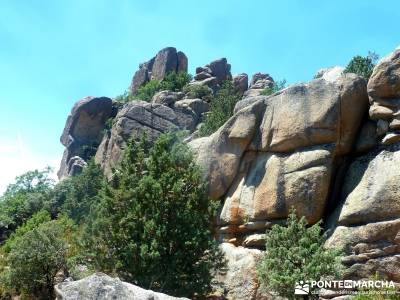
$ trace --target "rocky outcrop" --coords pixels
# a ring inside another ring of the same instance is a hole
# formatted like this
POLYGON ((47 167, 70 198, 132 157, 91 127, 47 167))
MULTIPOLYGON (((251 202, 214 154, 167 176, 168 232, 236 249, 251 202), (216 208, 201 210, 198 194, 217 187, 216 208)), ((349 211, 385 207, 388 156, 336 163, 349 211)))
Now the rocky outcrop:
POLYGON ((108 119, 116 115, 116 109, 111 99, 106 97, 86 97, 76 103, 67 119, 66 124, 61 139, 61 143, 66 147, 58 173, 58 177, 61 179, 67 176, 76 174, 84 165, 86 160, 95 153, 97 147, 100 143, 103 136, 103 131, 108 119))
POLYGON ((272 88, 274 84, 274 81, 272 77, 268 74, 261 73, 257 73, 252 76, 252 77, 249 88, 244 94, 244 97, 253 97, 261 95, 262 91, 263 91, 267 88, 272 88))
POLYGON ((227 58, 221 58, 210 63, 203 67, 197 67, 195 76, 193 81, 188 84, 191 85, 202 85, 211 88, 214 92, 218 90, 222 83, 227 80, 232 80, 232 76, 230 71, 231 69, 231 65, 227 63, 227 58))
POLYGON ((139 287, 122 281, 117 278, 113 278, 101 273, 97 273, 95 274, 80 280, 61 283, 55 286, 56 300, 107 300, 112 299, 139 300, 171 300, 184 299, 189 300, 186 298, 178 298, 144 289, 139 287))
POLYGON ((315 75, 314 78, 316 79, 320 78, 324 79, 328 81, 336 81, 341 76, 342 76, 345 69, 344 67, 339 66, 335 66, 333 67, 320 69, 315 75))
POLYGON ((342 202, 329 221, 332 232, 331 236, 327 242, 327 246, 343 248, 345 255, 343 261, 346 266, 346 278, 357 279, 367 279, 377 273, 380 277, 400 282, 400 276, 400 145, 396 128, 389 125, 394 123, 400 107, 400 78, 400 49, 396 51, 385 58, 376 66, 368 83, 368 93, 371 106, 369 112, 370 117, 375 123, 375 135, 381 139, 381 145, 358 157, 351 163, 345 177, 341 198, 342 202))
POLYGON ((107 176, 110 176, 113 168, 116 168, 121 159, 123 150, 129 139, 140 140, 144 134, 150 142, 154 142, 159 135, 170 131, 183 130, 194 131, 201 118, 202 113, 208 108, 208 104, 199 99, 191 99, 189 100, 182 100, 171 104, 171 107, 157 103, 150 103, 142 101, 131 102, 125 105, 119 112, 115 118, 111 132, 104 137, 95 155, 95 161, 101 165, 107 176))
POLYGON ((264 233, 271 223, 287 218, 289 208, 294 206, 300 215, 304 215, 310 224, 315 223, 323 217, 331 187, 331 183, 337 167, 343 157, 350 153, 355 142, 360 125, 368 106, 365 80, 353 74, 345 74, 333 83, 320 78, 307 84, 301 84, 290 87, 270 97, 258 97, 257 101, 239 110, 229 121, 210 137, 192 141, 190 145, 196 150, 198 162, 205 171, 209 186, 210 197, 217 199, 222 198, 224 203, 219 218, 219 232, 221 241, 234 241, 239 245, 243 244, 249 236, 258 233, 264 233))
POLYGON ((147 62, 140 64, 138 69, 134 75, 132 81, 130 88, 130 91, 133 95, 137 91, 139 87, 143 85, 149 81, 153 79, 157 80, 161 80, 170 72, 187 72, 188 66, 188 60, 186 56, 183 52, 179 51, 172 47, 168 47, 159 51, 156 56, 151 59, 147 62))
POLYGON ((243 73, 233 76, 232 80, 235 91, 241 95, 242 95, 247 91, 248 87, 248 75, 244 73, 243 73))
POLYGON ((374 71, 368 83, 368 93, 371 105, 369 113, 371 119, 377 121, 377 134, 380 138, 382 144, 389 145, 400 142, 400 49, 397 49, 392 53, 380 61, 380 62, 374 69, 374 71))

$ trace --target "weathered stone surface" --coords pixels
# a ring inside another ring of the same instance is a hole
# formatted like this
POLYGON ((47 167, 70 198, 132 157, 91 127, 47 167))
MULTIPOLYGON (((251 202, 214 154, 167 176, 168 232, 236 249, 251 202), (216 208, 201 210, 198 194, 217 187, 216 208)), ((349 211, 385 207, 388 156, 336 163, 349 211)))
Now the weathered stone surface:
POLYGON ((100 300, 119 299, 134 300, 138 299, 143 300, 160 300, 189 299, 185 298, 178 298, 144 289, 134 285, 121 281, 117 278, 113 278, 107 275, 101 273, 98 273, 77 281, 65 282, 59 284, 55 286, 56 300, 100 300))
POLYGON ((364 153, 376 147, 378 143, 376 134, 377 128, 376 123, 372 121, 366 121, 362 126, 361 130, 358 135, 356 143, 354 148, 354 152, 359 154, 360 153, 364 153))
POLYGON ((347 173, 343 190, 343 195, 344 203, 339 215, 338 224, 347 226, 352 225, 369 223, 389 220, 400 216, 400 169, 399 165, 400 159, 400 150, 397 145, 389 149, 383 149, 377 152, 370 153, 357 159, 351 164, 347 173))
POLYGON ((368 84, 368 93, 372 101, 375 101, 376 98, 400 98, 400 47, 393 52, 381 60, 375 67, 373 73, 370 78, 368 84))
POLYGON ((374 103, 375 104, 371 105, 369 112, 370 118, 373 120, 377 120, 381 119, 386 120, 391 120, 389 119, 393 118, 394 110, 388 107, 387 107, 374 103))
POLYGON ((201 118, 193 111, 189 105, 185 106, 183 105, 174 107, 170 107, 155 103, 149 103, 141 101, 136 101, 125 105, 118 114, 115 119, 113 127, 110 134, 104 137, 96 153, 95 159, 97 163, 101 164, 107 176, 110 176, 113 168, 117 167, 122 155, 122 153, 127 141, 132 138, 138 140, 145 134, 148 140, 151 142, 155 141, 160 134, 170 131, 181 130, 186 130, 193 131, 201 118))
POLYGON ((151 59, 147 62, 139 65, 139 69, 133 77, 132 82, 130 88, 130 93, 135 94, 139 87, 143 85, 149 81, 153 79, 157 80, 161 80, 170 72, 187 72, 188 64, 188 60, 186 56, 183 52, 179 51, 172 47, 168 47, 159 51, 156 56, 151 59))
POLYGON ((242 95, 244 94, 244 93, 248 88, 248 75, 244 73, 240 74, 233 76, 233 85, 235 89, 235 91, 242 95))
POLYGON ((173 104, 177 101, 182 99, 185 96, 184 93, 180 92, 176 92, 165 90, 166 91, 162 91, 158 92, 153 96, 152 101, 154 103, 162 104, 167 106, 171 106, 173 104))
POLYGON ((333 82, 339 79, 343 74, 343 72, 345 68, 340 66, 336 66, 332 67, 321 69, 315 74, 314 78, 316 79, 321 78, 327 81, 333 82))
POLYGON ((205 67, 211 70, 211 74, 212 76, 217 78, 218 84, 222 84, 224 81, 233 79, 230 71, 231 69, 231 65, 227 63, 227 59, 226 58, 223 58, 213 61, 207 65, 205 67))
POLYGON ((82 172, 83 168, 87 166, 87 164, 82 158, 78 156, 75 156, 71 158, 68 163, 68 175, 70 176, 74 176, 79 174, 82 172))
POLYGON ((380 120, 377 121, 377 132, 376 130, 377 136, 381 137, 385 135, 389 129, 389 123, 385 120, 380 119, 380 120))
POLYGON ((63 133, 60 139, 62 144, 66 147, 58 173, 58 177, 61 179, 70 175, 73 163, 69 163, 70 159, 75 156, 80 156, 83 160, 85 159, 83 151, 83 147, 97 147, 101 140, 103 135, 103 131, 106 121, 115 114, 115 110, 113 106, 113 102, 110 98, 104 97, 86 97, 76 103, 72 109, 70 114, 67 119, 63 133))
POLYGON ((241 168, 244 172, 232 185, 226 196, 224 206, 220 215, 220 224, 242 224, 246 218, 252 221, 278 219, 286 217, 291 207, 295 207, 299 214, 304 215, 310 223, 316 223, 322 216, 327 198, 331 174, 332 155, 329 150, 324 148, 297 152, 290 155, 280 155, 269 153, 248 153, 244 159, 241 168))
POLYGON ((220 247, 224 254, 227 262, 226 272, 216 278, 216 282, 214 287, 215 291, 222 299, 233 299, 237 300, 260 299, 276 299, 271 295, 263 294, 260 290, 257 278, 256 267, 258 262, 262 256, 262 251, 255 249, 248 249, 241 247, 236 247, 229 243, 222 243, 220 247))
POLYGON ((224 198, 224 203, 218 222, 221 227, 235 225, 239 226, 247 222, 275 220, 287 217, 290 207, 294 206, 299 213, 305 216, 309 223, 315 223, 323 216, 327 201, 333 172, 334 161, 352 150, 361 121, 366 112, 368 104, 365 80, 353 74, 346 74, 333 83, 319 78, 308 84, 301 84, 290 87, 270 97, 260 97, 244 103, 231 119, 215 133, 208 138, 189 143, 198 151, 197 160, 204 170, 209 183, 210 194, 212 198, 224 198))
POLYGON ((329 247, 343 249, 346 255, 342 261, 347 267, 346 271, 343 278, 355 280, 362 279, 371 279, 377 273, 379 277, 400 282, 400 219, 391 220, 391 221, 375 222, 371 221, 369 224, 349 227, 343 226, 339 226, 334 229, 333 233, 327 241, 325 246, 329 247))
POLYGON ((382 140, 382 144, 385 145, 391 145, 400 142, 400 134, 398 133, 388 133, 382 140))
POLYGON ((271 88, 274 84, 274 80, 273 79, 269 74, 257 73, 252 76, 252 77, 249 88, 244 94, 244 98, 251 97, 256 97, 261 95, 263 91, 267 88, 271 88))

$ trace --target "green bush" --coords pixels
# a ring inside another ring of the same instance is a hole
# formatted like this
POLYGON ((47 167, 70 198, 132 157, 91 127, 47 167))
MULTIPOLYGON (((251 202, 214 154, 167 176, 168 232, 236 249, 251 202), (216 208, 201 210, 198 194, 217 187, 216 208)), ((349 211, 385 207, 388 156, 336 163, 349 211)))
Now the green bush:
POLYGON ((213 92, 212 89, 207 86, 203 85, 195 84, 191 84, 193 85, 187 85, 183 87, 183 92, 186 94, 191 98, 199 98, 205 101, 209 102, 211 101, 213 96, 213 92))
POLYGON ((365 57, 358 55, 352 58, 352 59, 346 67, 344 71, 344 73, 354 73, 359 75, 363 77, 367 80, 369 79, 372 74, 374 68, 378 59, 378 55, 374 52, 369 52, 367 56, 365 57))
POLYGON ((296 282, 311 280, 318 280, 331 276, 339 276, 341 271, 340 256, 340 251, 324 248, 325 236, 322 232, 320 222, 308 228, 305 218, 298 219, 293 208, 288 218, 286 227, 274 225, 270 231, 267 231, 266 242, 266 251, 264 257, 258 267, 258 275, 261 285, 271 291, 275 292, 281 296, 294 300, 294 290, 296 282))
POLYGON ((99 165, 97 165, 92 159, 83 170, 81 174, 65 179, 58 184, 52 193, 52 200, 51 211, 54 216, 58 214, 65 214, 67 215, 78 224, 83 223, 89 214, 92 204, 98 201, 97 195, 102 186, 105 179, 99 165))
POLYGON ((64 218, 60 220, 46 222, 18 237, 14 242, 14 244, 6 258, 6 263, 8 267, 4 269, 1 275, 1 283, 11 291, 16 294, 21 293, 42 299, 54 299, 53 289, 57 272, 66 268, 66 264, 68 245, 64 237, 66 231, 74 227, 70 221, 64 218))
POLYGON ((180 142, 176 135, 168 134, 161 136, 150 149, 144 140, 140 143, 130 142, 125 150, 124 157, 110 184, 105 185, 101 193, 102 200, 93 211, 85 231, 83 249, 88 250, 88 261, 94 261, 97 269, 107 273, 115 273, 123 279, 146 288, 164 292, 178 296, 186 296, 205 295, 210 288, 211 272, 220 265, 221 261, 210 233, 210 222, 216 213, 216 206, 207 198, 206 187, 199 169, 195 164, 191 153, 186 145, 180 142))
POLYGON ((272 87, 268 87, 264 89, 261 93, 261 95, 263 95, 268 96, 273 94, 285 88, 286 86, 286 80, 284 79, 279 81, 274 82, 272 87))
POLYGON ((138 88, 135 94, 131 94, 130 92, 126 92, 121 95, 116 97, 115 100, 122 103, 126 103, 139 100, 144 101, 151 101, 152 97, 159 91, 165 90, 176 91, 181 91, 187 83, 191 81, 192 77, 191 75, 185 72, 169 72, 162 81, 156 80, 151 80, 142 86, 138 88))
POLYGON ((160 81, 156 80, 152 80, 140 87, 139 87, 136 93, 133 97, 135 100, 150 101, 154 95, 156 93, 161 90, 162 90, 162 86, 160 81))
POLYGON ((41 224, 47 222, 51 220, 51 217, 49 212, 45 210, 42 210, 37 213, 33 215, 30 219, 28 219, 26 223, 17 228, 15 232, 10 235, 10 236, 2 247, 2 251, 5 253, 9 253, 14 247, 15 243, 24 235, 28 232, 36 228, 41 224))
POLYGON ((0 199, 0 235, 2 239, 7 238, 18 227, 28 220, 33 215, 45 207, 49 201, 51 192, 55 182, 50 178, 51 168, 47 168, 42 171, 30 171, 16 178, 16 182, 8 186, 6 191, 0 199))
POLYGON ((217 92, 211 103, 210 111, 206 117, 204 122, 199 130, 199 136, 207 136, 217 131, 219 127, 223 125, 233 114, 235 104, 242 98, 235 90, 231 81, 227 81, 222 84, 221 89, 217 92))

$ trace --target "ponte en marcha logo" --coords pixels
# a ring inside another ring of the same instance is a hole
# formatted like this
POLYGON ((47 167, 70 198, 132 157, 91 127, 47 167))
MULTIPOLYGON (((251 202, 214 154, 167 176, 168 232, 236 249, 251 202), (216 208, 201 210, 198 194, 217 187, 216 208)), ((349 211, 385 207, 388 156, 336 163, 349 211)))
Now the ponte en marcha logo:
POLYGON ((357 280, 359 281, 351 280, 321 280, 317 281, 311 280, 302 281, 296 282, 294 289, 294 294, 299 295, 315 294, 320 289, 348 290, 349 291, 355 290, 380 289, 395 289, 395 285, 393 281, 379 280, 357 280))

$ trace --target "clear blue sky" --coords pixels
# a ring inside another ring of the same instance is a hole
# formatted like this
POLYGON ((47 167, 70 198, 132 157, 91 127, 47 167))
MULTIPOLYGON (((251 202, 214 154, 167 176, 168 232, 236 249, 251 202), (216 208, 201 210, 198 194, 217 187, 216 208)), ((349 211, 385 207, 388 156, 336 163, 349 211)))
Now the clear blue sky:
POLYGON ((267 72, 277 79, 286 79, 290 83, 310 80, 318 68, 336 65, 345 65, 351 57, 357 54, 365 55, 370 49, 382 56, 390 52, 400 43, 399 27, 400 1, 370 1, 366 0, 326 1, 319 0, 295 1, 257 1, 213 0, 151 1, 73 0, 55 1, 51 0, 31 1, 0 0, 0 183, 0 192, 15 175, 31 168, 58 164, 63 150, 59 140, 67 115, 75 101, 87 95, 112 97, 121 93, 129 86, 131 78, 139 63, 149 59, 160 49, 167 46, 174 46, 186 53, 189 59, 189 68, 192 73, 196 66, 201 66, 217 58, 226 57, 231 64, 233 73, 267 72))

